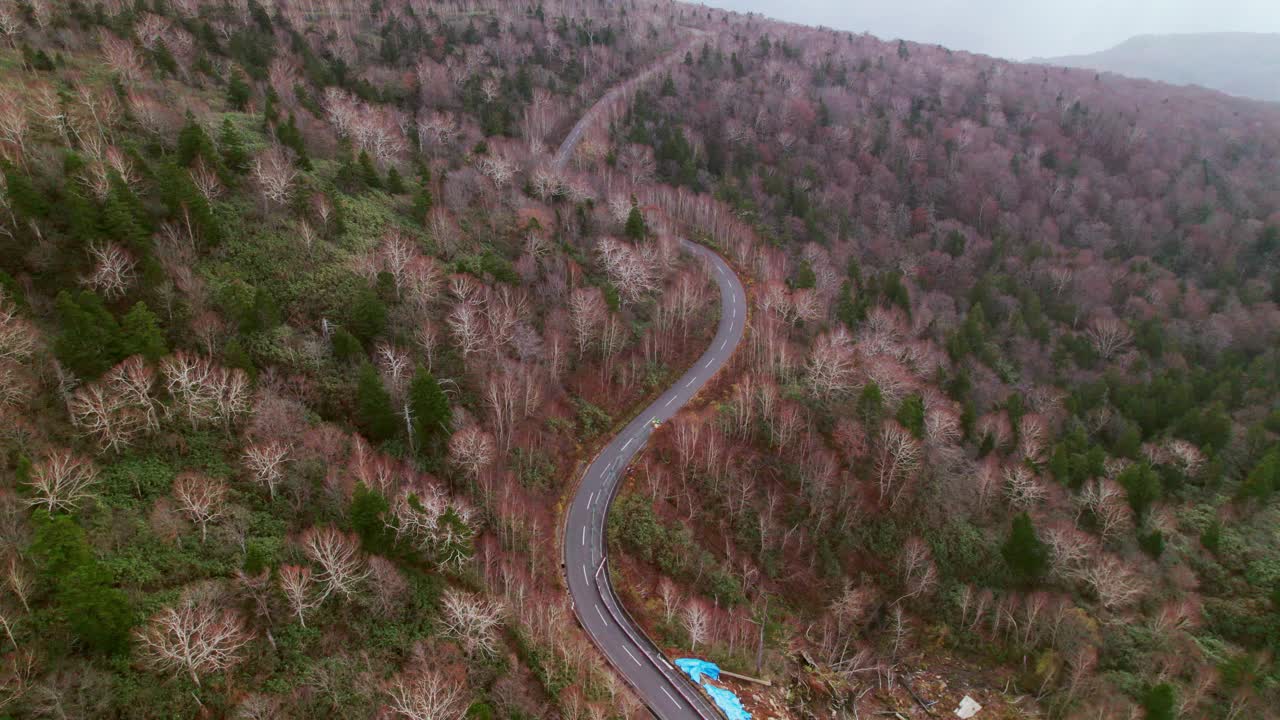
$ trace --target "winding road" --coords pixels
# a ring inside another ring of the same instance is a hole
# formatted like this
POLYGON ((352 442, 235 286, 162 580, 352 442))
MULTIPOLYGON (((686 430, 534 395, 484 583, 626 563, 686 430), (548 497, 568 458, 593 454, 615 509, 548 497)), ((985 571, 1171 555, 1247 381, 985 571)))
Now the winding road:
MULTIPOLYGON (((564 568, 575 614, 590 638, 658 718, 720 720, 722 716, 683 674, 675 668, 623 609, 610 582, 606 558, 605 531, 608 512, 633 456, 644 447, 657 422, 671 418, 727 363, 744 334, 747 307, 745 293, 739 278, 720 256, 703 246, 681 239, 681 248, 702 261, 706 271, 716 280, 722 302, 718 329, 708 348, 682 377, 636 417, 604 447, 587 469, 566 514, 563 540, 564 568)), ((563 171, 578 142, 609 104, 670 62, 681 58, 689 43, 670 53, 666 59, 606 93, 573 126, 552 160, 553 169, 563 171)), ((691 29, 691 43, 705 33, 691 29)))
POLYGON ((565 572, 576 615, 589 636, 655 715, 662 719, 721 718, 721 716, 626 615, 610 583, 605 551, 605 529, 608 509, 622 483, 628 463, 643 446, 654 429, 653 420, 663 422, 675 415, 729 360, 744 333, 746 318, 746 297, 737 275, 720 256, 700 245, 682 239, 682 248, 701 259, 718 284, 721 300, 721 314, 717 330, 709 346, 688 371, 614 437, 588 467, 567 514, 563 541, 565 572))

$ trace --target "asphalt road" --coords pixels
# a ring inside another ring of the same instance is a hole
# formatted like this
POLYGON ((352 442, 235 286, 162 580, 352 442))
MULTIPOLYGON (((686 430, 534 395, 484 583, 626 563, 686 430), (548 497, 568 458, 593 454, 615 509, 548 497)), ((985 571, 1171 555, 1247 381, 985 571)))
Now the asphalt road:
POLYGON ((744 290, 736 274, 721 257, 703 246, 682 239, 682 248, 699 258, 718 284, 721 300, 721 314, 717 330, 709 346, 688 371, 614 437, 587 469, 567 514, 564 539, 564 567, 576 615, 590 637, 656 716, 665 719, 718 719, 722 716, 629 620, 610 585, 605 560, 605 526, 608 510, 625 474, 628 463, 643 446, 654 429, 653 420, 664 422, 674 415, 727 363, 744 334, 747 307, 744 290))

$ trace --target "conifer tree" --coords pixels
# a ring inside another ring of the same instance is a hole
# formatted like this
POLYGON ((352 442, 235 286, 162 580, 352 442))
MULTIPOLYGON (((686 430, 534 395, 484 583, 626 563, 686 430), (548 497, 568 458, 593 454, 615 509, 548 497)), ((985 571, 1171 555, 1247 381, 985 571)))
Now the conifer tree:
POLYGON ((1024 512, 1014 518, 1009 538, 1001 548, 1002 555, 1014 577, 1019 583, 1030 586, 1035 584, 1044 574, 1048 568, 1049 556, 1048 548, 1038 537, 1028 514, 1024 512))
POLYGON ((410 405, 414 424, 415 439, 419 453, 426 455, 433 454, 439 450, 442 440, 448 437, 452 414, 447 398, 432 374, 424 368, 418 368, 409 388, 410 405))
POLYGON ((157 316, 142 302, 137 302, 121 320, 120 347, 120 355, 127 357, 134 355, 141 355, 151 362, 155 362, 168 353, 164 335, 157 316))
POLYGON ((56 298, 55 305, 61 332, 54 342, 54 353, 63 365, 82 378, 96 378, 112 366, 120 357, 119 325, 94 292, 85 290, 74 296, 64 289, 56 298))
POLYGON ((357 420, 359 428, 369 440, 380 443, 390 439, 395 433, 398 423, 392 405, 390 394, 386 391, 376 370, 371 364, 366 363, 360 370, 357 387, 357 420))

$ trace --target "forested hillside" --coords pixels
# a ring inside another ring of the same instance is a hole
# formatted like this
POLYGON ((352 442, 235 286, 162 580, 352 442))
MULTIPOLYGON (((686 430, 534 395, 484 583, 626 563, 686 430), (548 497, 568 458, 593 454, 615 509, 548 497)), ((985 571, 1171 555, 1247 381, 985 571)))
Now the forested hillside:
POLYGON ((560 567, 561 514, 583 464, 640 403, 673 382, 715 331, 715 288, 701 267, 677 251, 677 236, 705 242, 733 261, 752 295, 748 337, 714 386, 654 436, 611 514, 611 570, 631 609, 664 648, 753 674, 761 635, 769 718, 924 711, 899 692, 901 679, 927 667, 996 708, 1048 717, 1265 717, 1276 710, 1280 638, 1280 405, 1280 113, 1209 93, 788 25, 673 2, 429 2, 425 0, 0 0, 0 655, 0 714, 16 717, 637 718, 645 712, 573 622, 560 567), (590 120, 564 166, 555 150, 583 114, 590 120))
POLYGON ((0 195, 0 542, 3 558, 1 712, 14 717, 528 717, 630 714, 637 706, 572 625, 555 558, 556 503, 572 481, 575 457, 684 361, 684 339, 706 328, 706 277, 676 254, 674 236, 595 176, 557 173, 549 157, 579 113, 688 39, 670 8, 567 3, 525 7, 422 2, 6 2, 0 4, 3 191, 0 195))
POLYGON ((631 553, 632 604, 672 646, 696 646, 733 668, 754 671, 758 624, 767 617, 774 673, 788 673, 803 648, 828 682, 804 688, 810 707, 842 706, 850 696, 955 655, 1003 672, 1006 699, 1020 696, 1056 717, 1262 717, 1274 712, 1280 618, 1276 492, 1279 487, 1280 289, 1279 116, 1269 107, 1195 90, 1000 61, 935 48, 732 17, 721 32, 633 105, 611 134, 620 163, 638 183, 648 179, 716 196, 718 209, 758 234, 762 248, 742 263, 757 278, 750 339, 721 395, 673 423, 614 512, 613 539, 631 553), (731 569, 730 577, 707 571, 706 551, 731 569))

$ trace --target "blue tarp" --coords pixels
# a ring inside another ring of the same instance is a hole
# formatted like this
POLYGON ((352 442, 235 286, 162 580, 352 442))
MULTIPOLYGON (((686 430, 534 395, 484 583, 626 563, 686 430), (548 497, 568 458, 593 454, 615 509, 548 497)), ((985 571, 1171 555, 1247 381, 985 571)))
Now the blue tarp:
POLYGON ((715 703, 726 715, 731 720, 750 720, 751 716, 744 708, 739 698, 730 690, 716 686, 704 681, 704 677, 714 680, 718 680, 720 676, 720 670, 716 664, 695 658, 684 658, 675 660, 675 665, 687 674, 692 681, 704 688, 715 703))

